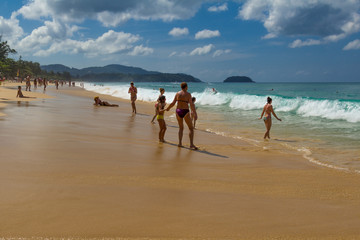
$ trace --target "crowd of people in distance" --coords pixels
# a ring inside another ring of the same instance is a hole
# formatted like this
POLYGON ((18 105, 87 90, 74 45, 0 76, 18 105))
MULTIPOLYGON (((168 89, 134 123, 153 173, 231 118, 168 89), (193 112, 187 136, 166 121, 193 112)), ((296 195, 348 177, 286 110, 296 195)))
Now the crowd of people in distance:
MULTIPOLYGON (((37 78, 31 79, 30 75, 25 78, 17 78, 13 80, 14 83, 14 81, 22 84, 24 80, 25 82, 25 91, 27 91, 31 92, 31 88, 32 86, 31 81, 33 84, 34 89, 37 89, 38 87, 42 87, 44 92, 45 92, 47 87, 50 84, 48 83, 54 84, 57 90, 59 89, 59 86, 63 86, 66 85, 67 81, 61 80, 48 80, 45 78, 37 78)), ((22 94, 23 97, 23 94, 21 92, 21 86, 19 86, 18 89, 18 96, 16 97, 21 97, 22 94), (20 91, 21 94, 20 95, 19 93, 19 89, 20 91)), ((68 81, 69 87, 71 86, 75 87, 75 82, 70 80, 68 81)))

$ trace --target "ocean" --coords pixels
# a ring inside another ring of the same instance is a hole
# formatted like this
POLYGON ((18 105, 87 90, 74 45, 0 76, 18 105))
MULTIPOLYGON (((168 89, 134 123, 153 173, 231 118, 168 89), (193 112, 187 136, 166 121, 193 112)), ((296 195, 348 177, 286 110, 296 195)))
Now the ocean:
MULTIPOLYGON (((306 161, 323 166, 340 170, 360 173, 360 83, 189 83, 189 92, 197 99, 196 104, 199 117, 196 128, 217 134, 244 140, 250 144, 256 151, 264 151, 295 152, 302 155, 306 161), (265 127, 263 121, 258 119, 269 95, 273 100, 272 104, 277 115, 283 121, 280 122, 273 118, 270 141, 264 141, 263 136, 265 132, 265 127)), ((155 102, 159 94, 159 87, 165 88, 165 95, 169 104, 180 89, 179 83, 135 83, 138 89, 138 100, 149 102, 155 102)), ((92 83, 84 82, 84 89, 125 99, 129 99, 128 89, 129 83, 116 83, 112 82, 92 83)), ((165 114, 167 118, 176 122, 174 111, 165 114)))

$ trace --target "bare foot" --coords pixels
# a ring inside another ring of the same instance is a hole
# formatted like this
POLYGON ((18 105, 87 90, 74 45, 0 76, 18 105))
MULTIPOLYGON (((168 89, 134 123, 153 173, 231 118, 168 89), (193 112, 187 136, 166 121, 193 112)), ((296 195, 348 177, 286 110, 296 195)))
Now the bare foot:
POLYGON ((178 144, 178 147, 183 147, 183 145, 182 144, 178 144))
POLYGON ((199 148, 194 145, 190 146, 190 149, 197 150, 199 150, 197 149, 199 148))

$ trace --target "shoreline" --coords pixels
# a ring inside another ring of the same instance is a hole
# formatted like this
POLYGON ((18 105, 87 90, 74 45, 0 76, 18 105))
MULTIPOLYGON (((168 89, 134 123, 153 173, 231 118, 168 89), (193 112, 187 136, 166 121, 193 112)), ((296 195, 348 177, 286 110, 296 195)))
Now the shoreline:
MULTIPOLYGON (((248 142, 254 148, 258 150, 266 150, 282 152, 289 152, 302 156, 304 160, 311 163, 320 166, 347 172, 360 173, 360 166, 357 162, 357 157, 360 153, 355 146, 347 156, 350 157, 348 161, 341 162, 336 160, 343 159, 343 145, 339 144, 335 149, 332 142, 328 142, 327 146, 319 144, 317 146, 316 143, 324 140, 307 136, 297 135, 296 131, 294 132, 294 127, 290 125, 286 127, 282 127, 282 123, 275 122, 272 131, 275 138, 269 141, 263 141, 262 136, 265 128, 262 122, 256 118, 257 124, 248 124, 240 121, 235 123, 236 127, 233 126, 232 120, 228 121, 223 117, 226 115, 216 111, 211 111, 207 105, 198 108, 200 119, 197 123, 197 130, 210 132, 219 135, 248 142), (243 123, 248 127, 241 127, 243 123), (285 135, 281 128, 285 128, 285 135), (227 123, 226 127, 221 123, 227 123), (288 135, 287 130, 292 131, 288 135), (330 160, 329 155, 332 159, 330 160)), ((105 89, 106 94, 102 94, 103 97, 110 97, 115 100, 124 101, 128 100, 110 95, 111 89, 105 89)), ((144 104, 149 106, 145 109, 150 115, 149 109, 153 109, 153 102, 138 100, 136 104, 144 104)), ((165 113, 167 120, 177 124, 174 112, 165 113)), ((92 92, 95 97, 98 93, 86 89, 86 91, 92 92)), ((171 97, 167 100, 172 101, 171 97)), ((174 85, 170 91, 173 91, 174 85)))
MULTIPOLYGON (((5 109, 6 115, 0 121, 2 153, 0 174, 2 178, 0 190, 0 211, 0 236, 7 237, 127 238, 166 239, 273 239, 353 239, 360 234, 359 225, 360 178, 357 174, 342 172, 314 165, 305 161, 298 155, 273 151, 259 151, 239 139, 232 139, 203 131, 195 131, 195 142, 200 148, 200 152, 177 147, 177 127, 173 122, 167 121, 169 126, 165 136, 167 144, 157 142, 158 124, 149 124, 153 113, 153 105, 149 103, 137 103, 139 115, 132 116, 129 101, 98 94, 101 99, 118 104, 119 108, 93 107, 94 93, 78 88, 63 87, 56 91, 52 86, 46 91, 52 98, 29 102, 27 106, 9 102, 5 109)), ((188 130, 184 129, 184 145, 188 146, 188 130)))

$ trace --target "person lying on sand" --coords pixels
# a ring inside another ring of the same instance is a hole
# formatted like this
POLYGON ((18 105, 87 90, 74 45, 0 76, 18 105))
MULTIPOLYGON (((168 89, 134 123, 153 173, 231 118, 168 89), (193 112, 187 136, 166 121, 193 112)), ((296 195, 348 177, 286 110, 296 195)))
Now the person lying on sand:
POLYGON ((94 96, 94 101, 95 101, 94 105, 96 106, 100 105, 98 106, 106 106, 112 107, 116 107, 120 106, 116 104, 111 104, 105 101, 101 101, 99 97, 97 95, 95 98, 94 96))
POLYGON ((18 86, 18 89, 16 97, 23 98, 36 98, 34 97, 24 96, 21 90, 21 86, 18 86))

